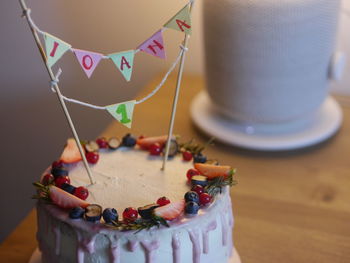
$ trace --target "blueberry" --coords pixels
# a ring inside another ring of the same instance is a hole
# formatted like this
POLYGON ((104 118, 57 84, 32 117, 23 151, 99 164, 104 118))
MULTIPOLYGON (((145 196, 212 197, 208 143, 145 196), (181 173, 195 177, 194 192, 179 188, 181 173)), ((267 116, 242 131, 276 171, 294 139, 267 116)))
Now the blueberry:
POLYGON ((191 202, 187 202, 185 206, 185 213, 188 214, 197 214, 200 207, 199 206, 196 202, 195 202, 189 201, 191 202))
POLYGON ((68 174, 69 174, 67 170, 62 167, 55 167, 51 169, 51 174, 56 178, 62 176, 68 176, 68 174))
POLYGON ((186 202, 192 202, 190 201, 194 202, 199 203, 199 196, 196 192, 192 191, 190 191, 186 193, 184 197, 186 202))
POLYGON ((93 222, 100 221, 100 220, 102 216, 102 207, 100 205, 94 204, 90 204, 92 205, 87 206, 85 210, 85 219, 90 222, 93 222))
POLYGON ((194 163, 205 163, 207 161, 207 157, 205 156, 200 153, 194 156, 194 163))
POLYGON ((85 212, 85 209, 84 209, 80 207, 76 207, 72 209, 71 209, 69 213, 69 217, 72 219, 78 219, 82 218, 85 212))
POLYGON ((136 144, 136 139, 130 134, 125 135, 122 139, 122 145, 128 147, 134 147, 136 144))
POLYGON ((200 185, 204 187, 207 186, 208 183, 207 178, 207 177, 200 175, 194 175, 196 176, 192 176, 191 181, 192 185, 200 185))
POLYGON ((63 185, 62 183, 61 189, 71 194, 73 194, 76 188, 76 187, 73 186, 69 184, 65 183, 63 185))
POLYGON ((118 221, 118 213, 116 209, 112 208, 106 208, 103 212, 102 216, 103 216, 104 221, 107 223, 112 223, 112 221, 118 221))

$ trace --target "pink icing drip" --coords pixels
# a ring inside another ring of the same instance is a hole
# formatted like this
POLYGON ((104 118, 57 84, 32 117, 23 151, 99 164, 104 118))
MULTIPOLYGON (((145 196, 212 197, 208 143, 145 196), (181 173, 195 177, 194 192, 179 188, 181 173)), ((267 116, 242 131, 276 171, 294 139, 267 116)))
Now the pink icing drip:
POLYGON ((200 263, 201 251, 200 245, 199 236, 198 230, 190 230, 189 228, 188 232, 189 232, 190 239, 192 243, 193 249, 193 263, 200 263))
POLYGON ((134 252, 136 249, 138 245, 138 241, 132 240, 133 241, 129 240, 127 245, 128 249, 130 252, 134 252))
POLYGON ((146 253, 146 263, 150 263, 155 262, 154 257, 155 259, 154 252, 155 250, 159 248, 160 245, 158 240, 155 240, 150 242, 142 241, 141 243, 146 253))
POLYGON ((119 246, 118 244, 114 245, 111 244, 110 248, 112 260, 113 263, 119 263, 120 261, 120 253, 119 246))
POLYGON ((217 227, 217 223, 215 219, 214 221, 213 221, 207 225, 207 227, 203 229, 202 233, 203 239, 203 252, 204 254, 208 254, 209 252, 209 232, 215 230, 217 227))
POLYGON ((76 230, 78 242, 77 249, 77 257, 78 263, 83 263, 84 261, 84 254, 86 250, 89 254, 91 254, 95 252, 95 243, 96 235, 95 235, 88 239, 84 239, 81 234, 77 231, 76 230))
POLYGON ((173 257, 173 263, 180 263, 180 241, 177 233, 174 233, 172 237, 172 241, 173 257))
POLYGON ((77 252, 77 262, 80 263, 84 263, 84 252, 82 247, 78 247, 77 252))
POLYGON ((55 236, 55 254, 58 255, 60 254, 60 247, 61 239, 61 235, 59 227, 54 227, 53 230, 53 232, 55 236))
POLYGON ((222 242, 223 246, 226 246, 227 244, 228 230, 228 226, 226 218, 225 220, 225 215, 223 214, 221 214, 221 218, 222 230, 222 242))

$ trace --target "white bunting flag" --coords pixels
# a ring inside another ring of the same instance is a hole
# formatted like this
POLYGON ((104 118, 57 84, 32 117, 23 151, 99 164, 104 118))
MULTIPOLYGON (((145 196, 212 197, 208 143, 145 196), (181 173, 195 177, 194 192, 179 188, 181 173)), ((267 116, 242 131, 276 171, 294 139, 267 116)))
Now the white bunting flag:
POLYGON ((127 81, 130 81, 132 75, 135 52, 134 50, 130 50, 130 51, 121 52, 108 55, 108 56, 114 63, 127 81))
POLYGON ((44 37, 46 49, 47 63, 50 68, 71 48, 71 45, 47 33, 45 33, 44 37))
POLYGON ((116 104, 110 105, 106 107, 107 111, 118 121, 124 125, 129 128, 131 128, 133 115, 134 107, 136 102, 137 101, 133 100, 132 101, 128 101, 116 104))

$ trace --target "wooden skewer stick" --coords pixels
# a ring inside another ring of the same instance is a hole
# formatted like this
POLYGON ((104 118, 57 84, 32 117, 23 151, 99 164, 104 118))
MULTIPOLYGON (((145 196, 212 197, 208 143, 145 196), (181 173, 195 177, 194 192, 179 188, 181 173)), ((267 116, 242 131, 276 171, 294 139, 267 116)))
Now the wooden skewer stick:
MULTIPOLYGON (((165 170, 168 157, 169 153, 170 145, 172 137, 177 107, 178 99, 179 96, 182 79, 185 61, 186 55, 186 51, 190 35, 186 34, 184 39, 182 48, 184 49, 182 53, 179 68, 177 79, 175 94, 173 101, 172 111, 171 116, 171 118, 169 126, 168 135, 165 154, 163 160, 163 164, 161 170, 165 170)), ((192 12, 194 1, 190 4, 190 13, 192 12)))
POLYGON ((27 15, 26 15, 28 10, 27 6, 24 0, 19 0, 23 13, 24 17, 25 16, 34 38, 37 46, 40 52, 42 58, 45 65, 50 78, 53 84, 54 85, 52 85, 56 92, 56 94, 63 110, 72 132, 78 147, 84 164, 90 180, 90 184, 94 184, 93 176, 86 159, 84 151, 81 145, 80 140, 77 133, 69 113, 65 103, 63 99, 58 85, 56 81, 55 76, 52 71, 52 70, 49 66, 48 67, 46 54, 43 48, 39 37, 36 31, 31 24, 27 15))

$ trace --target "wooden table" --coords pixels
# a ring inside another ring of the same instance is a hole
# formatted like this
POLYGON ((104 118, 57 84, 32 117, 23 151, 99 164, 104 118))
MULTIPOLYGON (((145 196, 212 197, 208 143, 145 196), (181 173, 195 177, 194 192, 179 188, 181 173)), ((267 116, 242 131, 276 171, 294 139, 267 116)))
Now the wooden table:
MULTIPOLYGON (((337 135, 329 141, 315 147, 299 151, 275 153, 252 152, 219 144, 206 150, 207 155, 218 158, 223 164, 230 164, 238 168, 239 185, 231 189, 236 223, 234 234, 235 245, 241 256, 243 263, 331 263, 350 262, 350 108, 343 108, 345 117, 343 126, 337 135)), ((163 89, 152 99, 136 107, 133 134, 159 135, 167 132, 175 80, 171 78, 163 89)), ((5 241, 0 245, 0 261, 14 263, 27 261, 36 246, 35 236, 36 226, 35 211, 32 211, 5 241)), ((183 139, 195 138, 200 142, 205 142, 208 138, 202 136, 192 124, 189 114, 190 101, 205 86, 201 77, 185 76, 177 115, 175 133, 183 135, 183 139)), ((121 136, 129 131, 118 123, 114 123, 104 132, 106 136, 116 135, 121 136)), ((149 85, 144 94, 157 84, 161 79, 157 78, 149 85)))

